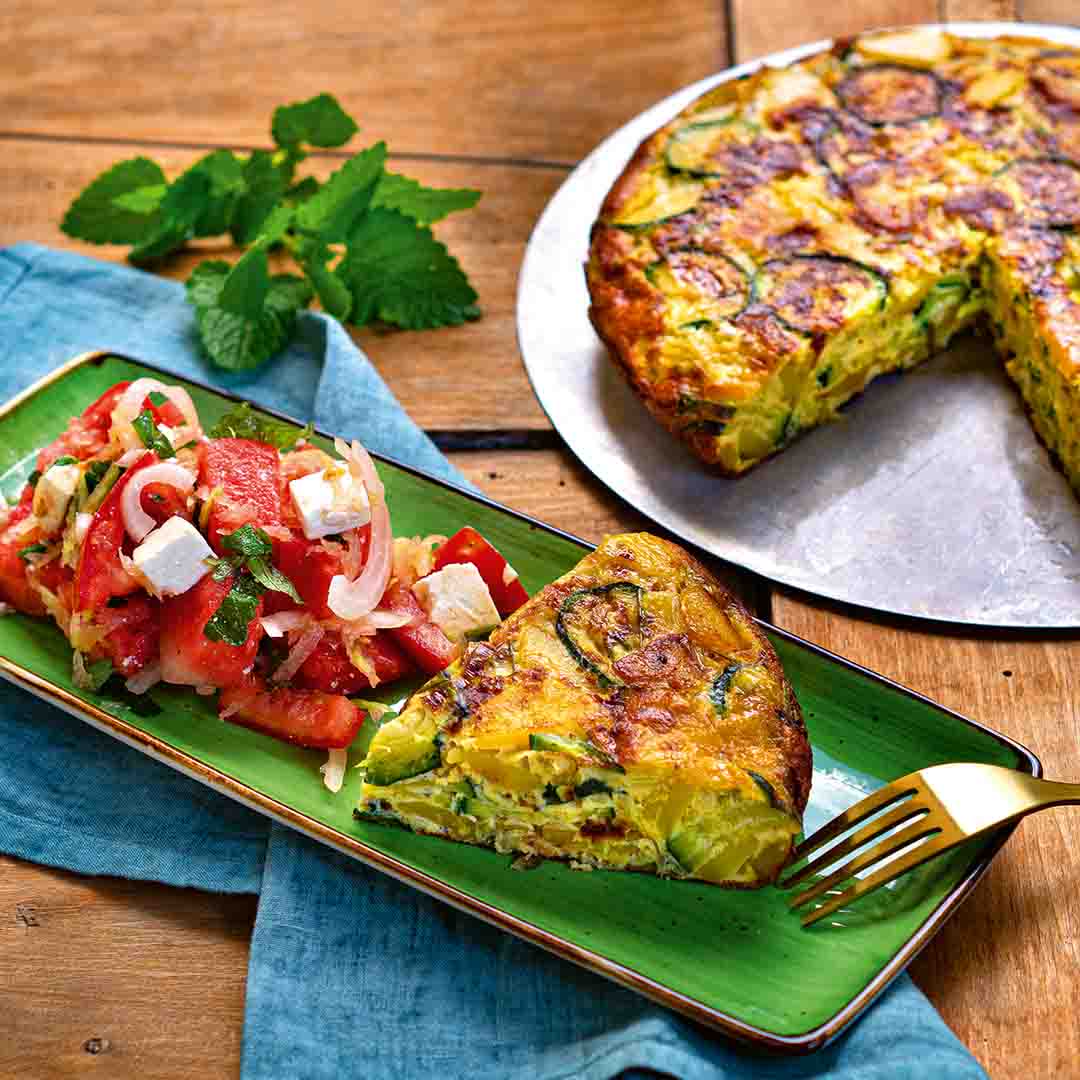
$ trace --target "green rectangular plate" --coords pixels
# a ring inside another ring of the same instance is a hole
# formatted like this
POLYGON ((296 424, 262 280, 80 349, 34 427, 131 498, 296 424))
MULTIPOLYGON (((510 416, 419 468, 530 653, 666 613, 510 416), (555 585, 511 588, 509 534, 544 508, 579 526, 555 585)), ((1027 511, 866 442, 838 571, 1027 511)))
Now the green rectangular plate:
MULTIPOLYGON (((902 970, 971 888, 1005 839, 1008 829, 933 861, 812 930, 803 930, 780 890, 736 891, 630 873, 577 872, 553 861, 527 873, 511 871, 509 857, 352 818, 361 778, 353 768, 336 797, 323 786, 318 770, 326 755, 295 748, 217 719, 213 700, 161 685, 150 692, 162 711, 151 718, 73 687, 69 647, 58 630, 45 620, 14 616, 0 619, 0 674, 231 797, 392 875, 724 1032, 787 1053, 808 1052, 835 1036, 902 970)), ((800 700, 813 744, 815 770, 806 828, 810 831, 875 788, 912 770, 947 761, 989 762, 1040 774, 1039 760, 1012 741, 785 632, 765 626, 800 700)), ((481 498, 397 464, 380 461, 396 535, 449 534, 469 523, 489 537, 516 567, 531 593, 579 562, 589 545, 481 498)), ((187 386, 207 427, 235 403, 229 396, 118 357, 98 354, 79 359, 20 395, 0 413, 0 491, 15 497, 34 464, 35 451, 66 427, 66 421, 116 381, 153 374, 187 386)), ((371 732, 364 731, 349 761, 358 762, 371 732)))

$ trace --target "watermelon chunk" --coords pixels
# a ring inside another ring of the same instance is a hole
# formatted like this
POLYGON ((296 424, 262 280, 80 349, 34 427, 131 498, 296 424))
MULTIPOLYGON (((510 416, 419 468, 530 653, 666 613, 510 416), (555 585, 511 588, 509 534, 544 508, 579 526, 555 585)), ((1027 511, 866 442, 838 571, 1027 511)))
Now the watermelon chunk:
POLYGON ((286 688, 269 689, 261 681, 253 679, 222 691, 220 703, 223 716, 233 722, 297 745, 312 748, 337 749, 346 747, 352 742, 364 719, 365 713, 342 695, 317 691, 286 688))
POLYGON ((220 493, 212 504, 208 519, 207 540, 218 554, 223 552, 222 537, 247 524, 262 526, 281 524, 281 504, 279 488, 279 453, 274 447, 251 440, 235 438, 212 439, 201 447, 200 480, 210 490, 221 488, 220 493))
POLYGON ((252 669, 259 642, 263 632, 259 619, 263 602, 248 625, 247 638, 243 646, 235 646, 205 637, 204 627, 232 586, 232 577, 220 583, 207 573, 193 588, 182 594, 166 598, 160 606, 160 644, 162 675, 164 681, 183 685, 225 687, 242 682, 252 669))
POLYGON ((0 536, 0 599, 26 614, 35 615, 45 615, 45 608, 39 596, 30 584, 27 574, 28 565, 17 553, 37 541, 39 533, 36 528, 30 532, 21 532, 18 527, 31 513, 33 490, 27 485, 19 502, 11 511, 4 529, 0 536))
MULTIPOLYGON (((294 684, 304 688, 354 696, 370 689, 372 685, 368 677, 352 663, 338 634, 327 633, 293 678, 294 684)), ((365 650, 371 662, 380 685, 396 681, 413 670, 408 658, 394 643, 387 633, 380 632, 365 641, 365 650)))

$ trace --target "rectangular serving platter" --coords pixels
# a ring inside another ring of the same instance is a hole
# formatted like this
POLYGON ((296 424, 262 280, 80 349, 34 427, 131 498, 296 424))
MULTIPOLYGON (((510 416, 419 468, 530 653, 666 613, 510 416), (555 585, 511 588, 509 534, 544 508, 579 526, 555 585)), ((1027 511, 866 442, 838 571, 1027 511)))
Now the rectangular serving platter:
MULTIPOLYGON (((214 700, 160 685, 149 694, 161 711, 139 716, 124 704, 81 691, 72 684, 69 645, 48 621, 13 614, 0 620, 0 675, 221 793, 428 893, 735 1038, 788 1054, 812 1052, 837 1035, 902 971, 973 887, 1011 830, 1006 829, 943 856, 811 930, 802 929, 780 890, 733 891, 698 883, 664 881, 645 874, 576 871, 552 861, 526 873, 510 869, 510 857, 352 818, 361 778, 351 767, 337 796, 323 786, 318 770, 326 755, 293 747, 217 719, 214 700)), ((803 708, 814 749, 814 782, 805 822, 808 832, 884 783, 926 765, 959 760, 993 763, 1041 776, 1039 759, 1014 741, 778 628, 763 623, 803 708)), ((475 526, 507 556, 531 593, 575 565, 591 545, 474 494, 385 458, 377 458, 397 535, 451 534, 464 524, 475 526)), ((207 428, 237 402, 232 396, 127 358, 98 353, 79 357, 27 389, 0 410, 0 490, 10 501, 33 469, 37 449, 62 431, 68 419, 117 381, 152 375, 187 387, 207 428)), ((350 766, 359 762, 373 731, 368 722, 350 753, 350 766)), ((388 702, 402 697, 400 683, 381 695, 388 702)), ((333 440, 319 432, 312 440, 328 449, 333 440)))

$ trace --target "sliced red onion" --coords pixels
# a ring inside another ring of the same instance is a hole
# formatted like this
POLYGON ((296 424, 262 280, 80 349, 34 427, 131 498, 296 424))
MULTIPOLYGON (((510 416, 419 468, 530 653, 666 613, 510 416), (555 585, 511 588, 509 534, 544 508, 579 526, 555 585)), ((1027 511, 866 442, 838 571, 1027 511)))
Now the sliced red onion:
POLYGON ((176 442, 182 443, 202 437, 202 430, 197 412, 188 392, 179 386, 171 386, 151 378, 140 378, 131 383, 120 398, 113 410, 111 417, 110 439, 122 446, 132 447, 142 444, 131 422, 139 415, 147 395, 155 391, 163 394, 178 408, 185 418, 185 424, 173 431, 172 435, 176 442))
POLYGON ((264 524, 257 526, 271 538, 285 541, 289 541, 293 539, 293 532, 286 526, 278 524, 264 524))
POLYGON ((412 615, 387 611, 374 610, 366 618, 375 629, 389 629, 407 627, 418 625, 425 620, 423 614, 412 615))
POLYGON ((358 619, 373 611, 383 596, 390 579, 393 562, 393 542, 389 513, 386 506, 384 489, 370 456, 355 439, 349 447, 340 439, 336 439, 335 447, 349 465, 350 471, 364 486, 368 495, 371 512, 369 547, 366 562, 358 576, 351 579, 343 574, 332 577, 328 593, 327 605, 335 615, 348 621, 358 619))
POLYGON ((75 538, 77 543, 81 545, 85 538, 86 534, 93 519, 93 514, 85 512, 77 512, 75 520, 75 538))
POLYGON ((161 666, 156 662, 145 667, 125 681, 125 688, 136 695, 140 695, 146 692, 152 687, 161 681, 161 666))
POLYGON ((157 483, 166 484, 184 492, 190 492, 194 486, 195 478, 186 468, 174 462, 161 462, 147 467, 132 476, 125 486, 121 498, 122 515, 127 532, 138 544, 155 528, 156 522, 141 507, 141 493, 147 485, 157 483))
POLYGON ((324 628, 315 624, 304 631, 297 642, 292 646, 288 655, 271 677, 271 681, 275 683, 285 683, 296 673, 318 645, 325 633, 324 628))
POLYGON ((117 459, 115 463, 122 468, 128 468, 143 457, 148 451, 142 445, 128 450, 117 459))
POLYGON ((310 616, 301 611, 286 611, 263 617, 259 620, 266 634, 272 638, 281 638, 288 632, 300 628, 310 621, 310 616))
POLYGON ((329 749, 327 762, 320 766, 320 772, 323 776, 324 785, 335 795, 341 790, 347 765, 347 749, 329 749))

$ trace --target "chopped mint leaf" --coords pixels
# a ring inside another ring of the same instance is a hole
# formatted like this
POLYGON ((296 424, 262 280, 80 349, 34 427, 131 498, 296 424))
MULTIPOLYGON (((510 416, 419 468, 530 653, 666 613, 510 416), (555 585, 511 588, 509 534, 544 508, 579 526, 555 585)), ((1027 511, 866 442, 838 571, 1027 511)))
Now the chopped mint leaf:
POLYGON ((256 367, 281 350, 291 338, 298 312, 310 302, 312 291, 306 281, 293 275, 275 275, 271 279, 258 317, 250 318, 225 309, 220 302, 223 287, 232 268, 221 260, 207 260, 197 266, 188 282, 188 296, 196 308, 196 319, 203 345, 212 361, 219 366, 231 370, 242 370, 256 367))
POLYGON ((429 225, 454 212, 471 208, 479 201, 482 192, 472 189, 448 189, 429 188, 406 176, 387 172, 383 174, 372 201, 372 206, 395 210, 411 218, 420 225, 429 225))
POLYGON ((280 107, 273 112, 272 135, 278 146, 287 147, 303 144, 326 148, 341 146, 349 140, 358 130, 356 123, 342 108, 335 98, 326 92, 305 101, 280 107))
POLYGON ((98 460, 90 463, 83 475, 87 490, 87 494, 90 494, 109 470, 111 462, 103 460, 98 460))
POLYGON ((99 691, 114 673, 112 662, 106 658, 89 664, 84 664, 87 678, 88 688, 95 692, 99 691))
POLYGON ((217 303, 226 311, 248 320, 256 320, 260 318, 269 287, 269 265, 265 248, 258 244, 248 250, 232 268, 224 281, 217 303))
POLYGON ((166 404, 169 399, 165 394, 155 390, 150 392, 147 396, 152 405, 156 407, 160 407, 166 404))
POLYGON ((31 487, 36 487, 36 485, 40 479, 42 471, 35 469, 27 476, 27 484, 31 487))
POLYGON ((204 636, 213 641, 219 641, 240 648, 246 643, 250 624, 255 617, 263 588, 253 577, 239 573, 234 579, 232 586, 204 627, 204 636))
POLYGON ((51 461, 49 468, 56 466, 60 466, 74 464, 78 464, 78 459, 71 455, 63 455, 51 461))
POLYGON ((252 557, 247 560, 247 568, 255 580, 266 590, 280 592, 285 594, 298 603, 302 603, 302 599, 293 584, 288 577, 262 557, 252 557))
POLYGON ((213 580, 220 582, 224 581, 241 567, 243 560, 243 556, 232 556, 225 558, 208 558, 204 561, 210 569, 213 580))
POLYGON ((313 429, 310 423, 301 429, 289 423, 256 412, 248 402, 242 402, 220 419, 207 433, 209 438, 245 438, 264 443, 282 451, 292 449, 298 440, 309 438, 313 429))
POLYGON ((349 287, 353 297, 352 322, 356 325, 364 325, 376 319, 408 329, 422 329, 459 324, 479 317, 476 294, 458 263, 432 235, 431 231, 396 211, 383 208, 373 208, 366 213, 349 235, 346 254, 336 272, 349 287))
POLYGON ((228 550, 244 557, 261 556, 268 556, 272 553, 273 547, 270 538, 264 530, 250 524, 246 524, 222 538, 222 544, 228 550))
POLYGON ((158 224, 158 213, 156 209, 144 211, 117 204, 117 199, 148 187, 164 185, 167 179, 160 167, 148 157, 135 157, 118 163, 99 176, 80 193, 66 212, 61 228, 67 235, 93 243, 138 244, 154 232, 158 224))
POLYGON ((158 457, 164 460, 175 456, 175 452, 170 442, 160 430, 154 420, 152 412, 146 408, 132 421, 132 425, 146 448, 156 453, 158 457))
POLYGON ((145 717, 155 716, 161 714, 163 710, 151 697, 148 693, 136 694, 128 690, 123 676, 113 673, 106 681, 99 691, 100 695, 116 704, 123 706, 138 716, 145 717))
POLYGON ((48 545, 44 543, 36 543, 23 548, 18 551, 18 557, 25 561, 29 561, 29 556, 35 554, 41 554, 48 551, 48 545))
POLYGON ((384 170, 387 149, 385 143, 379 142, 351 158, 327 179, 318 192, 297 208, 295 219, 298 228, 314 235, 326 242, 344 242, 355 224, 367 209, 384 170))

